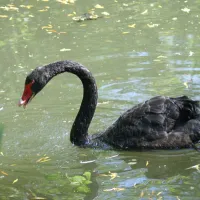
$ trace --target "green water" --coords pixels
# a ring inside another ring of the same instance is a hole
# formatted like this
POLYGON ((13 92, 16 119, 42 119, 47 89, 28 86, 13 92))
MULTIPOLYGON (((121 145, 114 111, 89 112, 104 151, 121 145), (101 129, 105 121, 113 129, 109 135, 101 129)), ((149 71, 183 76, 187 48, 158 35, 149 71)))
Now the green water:
POLYGON ((1 0, 0 7, 0 107, 0 200, 14 199, 18 200, 35 199, 62 200, 69 199, 93 199, 97 200, 108 199, 167 199, 171 200, 200 199, 200 174, 196 168, 186 169, 192 166, 199 164, 200 154, 193 150, 128 152, 124 151, 108 151, 78 148, 72 145, 69 140, 70 129, 79 107, 82 96, 82 86, 79 80, 71 74, 63 74, 53 79, 25 110, 16 106, 23 90, 25 77, 32 69, 38 66, 60 60, 68 59, 77 61, 88 67, 96 79, 99 91, 99 103, 90 130, 91 134, 104 130, 122 113, 130 107, 151 97, 157 95, 176 96, 187 95, 194 99, 199 99, 200 63, 199 52, 200 40, 199 36, 200 28, 199 11, 200 1, 173 1, 161 0, 151 1, 147 0, 141 1, 114 1, 78 0, 73 4, 66 4, 56 1, 45 1, 1 0), (83 14, 95 7, 98 3, 105 8, 95 8, 95 13, 102 17, 97 19, 80 22, 75 22, 72 18, 83 14), (85 182, 75 184, 71 180, 78 175, 79 179, 85 179, 84 172, 91 172, 90 185, 85 182), (111 15, 103 15, 102 12, 106 12, 111 15))

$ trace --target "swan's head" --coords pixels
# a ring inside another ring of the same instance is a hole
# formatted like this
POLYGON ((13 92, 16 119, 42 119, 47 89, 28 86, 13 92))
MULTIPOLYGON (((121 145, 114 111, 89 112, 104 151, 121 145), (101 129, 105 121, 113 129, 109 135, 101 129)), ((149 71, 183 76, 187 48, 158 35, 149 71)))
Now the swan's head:
POLYGON ((27 77, 25 81, 24 91, 20 100, 19 101, 18 105, 21 106, 23 106, 25 108, 27 104, 31 101, 36 94, 42 90, 42 89, 46 84, 48 82, 44 72, 44 71, 40 69, 43 69, 39 67, 32 71, 27 77))

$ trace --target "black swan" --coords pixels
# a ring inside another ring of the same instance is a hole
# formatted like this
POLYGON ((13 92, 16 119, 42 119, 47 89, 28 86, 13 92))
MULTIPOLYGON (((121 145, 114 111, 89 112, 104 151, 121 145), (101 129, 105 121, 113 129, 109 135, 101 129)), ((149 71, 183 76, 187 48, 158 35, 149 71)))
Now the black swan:
POLYGON ((195 145, 200 139, 200 107, 198 101, 194 101, 185 96, 174 98, 159 96, 151 98, 143 103, 139 104, 128 110, 123 114, 108 128, 104 132, 88 136, 88 129, 94 114, 97 103, 97 87, 94 78, 89 70, 85 67, 77 62, 67 60, 65 61, 60 61, 36 68, 26 77, 24 91, 21 99, 19 102, 19 106, 23 105, 25 107, 36 94, 41 91, 46 84, 55 76, 61 73, 68 72, 72 73, 79 77, 83 85, 83 97, 81 105, 72 127, 70 135, 70 139, 73 144, 83 147, 93 147, 108 148, 125 149, 129 150, 134 149, 171 149, 195 147, 195 145))

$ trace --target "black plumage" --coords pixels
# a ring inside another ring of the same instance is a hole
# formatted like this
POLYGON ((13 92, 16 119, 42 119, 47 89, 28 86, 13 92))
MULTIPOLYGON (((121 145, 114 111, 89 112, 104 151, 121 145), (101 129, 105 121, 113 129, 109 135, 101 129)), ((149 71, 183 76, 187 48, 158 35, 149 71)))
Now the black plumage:
MULTIPOLYGON (((90 71, 82 65, 73 61, 61 61, 41 67, 39 67, 34 70, 27 76, 25 84, 25 91, 27 84, 32 83, 31 88, 33 94, 32 96, 36 95, 53 77, 61 73, 68 72, 75 74, 81 79, 83 86, 83 97, 81 105, 71 130, 70 138, 71 142, 78 146, 87 147, 115 148, 120 149, 126 149, 130 150, 135 149, 166 149, 189 148, 194 146, 200 139, 200 107, 198 101, 194 101, 185 96, 174 98, 159 96, 151 98, 143 103, 139 104, 128 110, 123 114, 108 128, 104 132, 92 135, 88 135, 88 129, 94 114, 97 102, 97 89, 94 77, 93 77, 90 71)), ((30 98, 26 99, 23 96, 20 105, 26 105, 29 101, 30 98)))

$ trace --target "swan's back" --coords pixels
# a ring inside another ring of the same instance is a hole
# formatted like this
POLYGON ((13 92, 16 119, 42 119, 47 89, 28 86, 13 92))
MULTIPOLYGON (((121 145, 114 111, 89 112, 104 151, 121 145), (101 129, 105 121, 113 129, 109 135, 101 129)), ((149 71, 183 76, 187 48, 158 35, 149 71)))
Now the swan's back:
POLYGON ((192 146, 193 142, 200 139, 200 119, 199 121, 200 111, 199 102, 192 100, 185 96, 174 98, 165 97, 161 96, 157 96, 145 102, 134 107, 127 111, 110 127, 101 136, 101 140, 117 148, 127 149, 144 148, 157 148, 161 149, 168 148, 183 148, 192 146))

